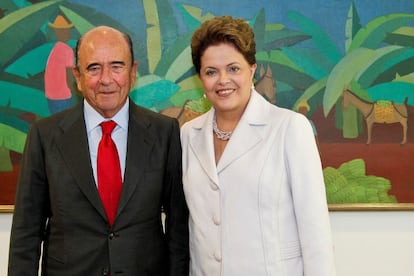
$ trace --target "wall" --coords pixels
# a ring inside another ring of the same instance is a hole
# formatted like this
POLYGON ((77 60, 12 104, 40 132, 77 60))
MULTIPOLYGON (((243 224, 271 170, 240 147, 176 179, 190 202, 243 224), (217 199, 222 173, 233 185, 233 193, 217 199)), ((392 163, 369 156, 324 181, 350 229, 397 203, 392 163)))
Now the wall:
MULTIPOLYGON (((338 276, 402 276, 413 275, 414 261, 413 257, 414 245, 414 225, 413 212, 360 212, 331 212, 331 221, 334 241, 338 276)), ((0 276, 6 276, 10 227, 11 225, 11 214, 0 214, 0 276)))
POLYGON ((7 214, 0 213, 0 276, 5 276, 7 272, 8 246, 9 248, 9 239, 11 224, 12 214, 6 213, 7 214))
POLYGON ((414 244, 414 225, 413 212, 335 212, 331 214, 331 219, 335 248, 338 276, 406 276, 413 275, 414 262, 413 258, 414 244))

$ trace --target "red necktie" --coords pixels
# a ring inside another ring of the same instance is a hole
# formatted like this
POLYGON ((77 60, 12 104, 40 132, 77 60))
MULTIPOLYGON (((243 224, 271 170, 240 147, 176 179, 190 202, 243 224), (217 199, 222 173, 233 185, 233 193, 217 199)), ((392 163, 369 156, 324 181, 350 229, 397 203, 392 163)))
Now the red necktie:
POLYGON ((98 190, 108 219, 111 226, 113 223, 115 218, 121 192, 122 186, 122 179, 119 158, 116 146, 110 135, 117 124, 113 121, 101 122, 102 133, 102 137, 98 147, 97 164, 98 186, 98 190))

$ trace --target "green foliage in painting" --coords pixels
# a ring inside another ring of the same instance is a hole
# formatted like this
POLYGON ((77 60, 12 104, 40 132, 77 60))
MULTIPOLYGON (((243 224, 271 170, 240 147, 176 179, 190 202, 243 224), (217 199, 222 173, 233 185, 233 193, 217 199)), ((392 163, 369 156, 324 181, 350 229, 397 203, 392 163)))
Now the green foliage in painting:
POLYGON ((357 32, 361 29, 361 25, 359 16, 356 8, 354 2, 352 2, 348 12, 348 15, 345 26, 345 50, 348 51, 353 39, 357 32))
POLYGON ((206 112, 210 109, 212 105, 211 104, 206 98, 202 97, 197 100, 191 101, 187 106, 193 111, 202 113, 206 112))
POLYGON ((41 28, 46 18, 50 18, 54 12, 54 10, 60 1, 46 1, 48 2, 43 2, 20 9, 16 10, 16 11, 7 15, 0 20, 0 44, 2 47, 0 58, 0 67, 2 67, 16 55, 20 49, 24 47, 41 28), (13 47, 5 47, 5 45, 13 45, 13 47))
MULTIPOLYGON (((255 31, 258 65, 271 66, 276 82, 277 105, 293 109, 302 101, 307 101, 311 109, 309 115, 321 106, 325 117, 335 108, 335 124, 342 132, 343 137, 350 138, 358 137, 364 128, 359 112, 353 107, 343 111, 341 99, 343 89, 348 88, 369 102, 388 100, 399 103, 407 100, 407 104, 414 105, 412 67, 414 60, 414 13, 396 13, 374 18, 363 27, 355 3, 351 2, 343 29, 345 52, 341 52, 326 32, 313 20, 295 11, 288 12, 288 18, 299 27, 292 29, 278 22, 266 22, 266 8, 260 7, 251 18, 245 18, 255 31)), ((37 118, 49 116, 49 111, 43 90, 43 74, 48 55, 56 40, 52 30, 46 26, 59 14, 63 14, 73 25, 69 46, 74 47, 77 38, 92 27, 104 24, 113 26, 127 33, 134 33, 111 17, 88 6, 61 0, 41 1, 17 1, 5 0, 0 4, 0 8, 8 12, 0 21, 0 45, 13 45, 13 47, 2 47, 0 58, 0 106, 5 107, 16 120, 0 117, 0 123, 18 140, 26 134, 28 122, 20 118, 22 112, 30 113, 37 118)), ((215 15, 198 7, 177 3, 178 14, 174 14, 170 1, 158 0, 142 0, 146 35, 144 41, 134 41, 135 58, 140 62, 136 85, 131 92, 131 100, 156 112, 171 107, 187 107, 193 111, 203 113, 212 106, 203 96, 203 88, 191 62, 190 40, 193 32, 201 23, 215 15), (179 24, 184 29, 179 31, 179 24)), ((4 153, 10 146, 1 145, 4 153)), ((3 141, 12 141, 3 137, 3 141)))
MULTIPOLYGON (((1 159, 0 166, 0 171, 12 171, 13 168, 9 153, 10 151, 14 151, 19 153, 23 152, 25 142, 27 134, 24 132, 5 124, 0 123, 0 161, 1 159)), ((0 120, 1 122, 1 117, 0 120)))
POLYGON ((324 170, 324 176, 326 188, 327 199, 329 204, 352 203, 397 203, 396 198, 388 193, 391 187, 390 181, 384 178, 375 176, 366 176, 365 163, 363 159, 354 159, 341 165, 338 169, 331 167, 326 167, 324 170))
POLYGON ((403 104, 407 99, 407 103, 414 106, 414 98, 412 97, 414 90, 414 84, 405 82, 388 82, 380 84, 370 87, 367 91, 371 97, 373 101, 377 102, 382 100, 386 100, 398 104, 403 104))
POLYGON ((21 85, 9 82, 5 82, 0 80, 0 106, 7 106, 18 110, 22 110, 36 114, 42 117, 46 117, 50 115, 50 113, 47 107, 47 102, 43 91, 26 86, 21 86, 21 85))
POLYGON ((289 12, 289 18, 296 23, 299 24, 301 29, 306 33, 313 37, 312 41, 318 49, 324 52, 327 58, 332 61, 336 63, 341 59, 342 55, 339 50, 326 33, 313 21, 296 12, 291 11, 293 12, 289 12))
POLYGON ((398 45, 408 47, 412 47, 414 44, 414 27, 410 26, 403 26, 392 32, 387 34, 384 40, 384 42, 395 45, 398 45))
POLYGON ((410 22, 414 21, 414 14, 388 14, 390 15, 382 16, 378 17, 369 22, 366 26, 358 31, 353 39, 348 51, 349 52, 361 47, 372 48, 377 48, 384 40, 386 38, 388 33, 392 32, 410 22))
POLYGON ((332 70, 328 78, 323 103, 324 114, 327 115, 338 100, 341 97, 343 89, 351 82, 362 68, 365 68, 366 64, 370 62, 375 56, 375 51, 370 49, 364 48, 360 48, 348 54, 339 62, 335 66, 332 70))
MULTIPOLYGON (((392 81, 395 76, 395 70, 394 66, 399 67, 398 72, 403 73, 402 66, 398 66, 404 61, 414 58, 414 49, 410 47, 404 47, 392 45, 381 48, 377 50, 377 56, 370 61, 369 62, 364 70, 362 70, 357 79, 362 88, 366 89, 374 85, 381 83, 392 81), (394 73, 390 75, 386 74, 390 69, 394 73)), ((412 68, 410 68, 410 72, 412 72, 412 68)))

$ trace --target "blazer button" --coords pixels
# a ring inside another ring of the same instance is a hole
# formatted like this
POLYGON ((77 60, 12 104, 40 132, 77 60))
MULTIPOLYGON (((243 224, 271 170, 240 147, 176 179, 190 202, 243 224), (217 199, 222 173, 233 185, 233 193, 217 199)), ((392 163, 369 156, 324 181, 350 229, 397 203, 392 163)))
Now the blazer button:
POLYGON ((219 226, 221 222, 220 217, 218 214, 214 214, 216 215, 213 215, 213 220, 214 224, 218 226, 218 224, 219 226))
POLYGON ((221 253, 220 251, 216 251, 214 254, 214 257, 217 262, 221 262, 222 258, 221 253))
POLYGON ((112 231, 109 235, 109 239, 112 240, 116 237, 116 234, 113 232, 112 231))
POLYGON ((109 269, 105 268, 102 270, 102 275, 105 276, 109 276, 110 274, 109 269))

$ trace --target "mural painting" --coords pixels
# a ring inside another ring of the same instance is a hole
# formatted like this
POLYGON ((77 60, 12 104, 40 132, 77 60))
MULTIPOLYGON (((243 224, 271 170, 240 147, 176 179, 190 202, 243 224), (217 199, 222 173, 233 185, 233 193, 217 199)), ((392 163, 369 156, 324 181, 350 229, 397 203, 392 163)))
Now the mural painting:
POLYGON ((139 1, 87 1, 75 0, 27 1, 8 0, 0 2, 0 205, 13 205, 19 167, 27 133, 31 123, 72 106, 81 100, 70 71, 74 63, 75 44, 80 35, 96 25, 110 25, 129 33, 134 43, 135 59, 139 62, 136 85, 129 96, 136 104, 179 119, 180 125, 210 109, 210 103, 204 98, 201 84, 192 66, 189 44, 192 32, 205 20, 217 15, 230 15, 243 18, 254 28, 256 40, 258 69, 255 78, 255 87, 270 103, 297 111, 307 116, 313 126, 323 164, 328 200, 329 204, 385 204, 414 203, 414 127, 412 123, 414 112, 414 1, 325 1, 321 0, 301 1, 265 1, 229 0, 225 7, 218 1, 143 0, 139 1))

